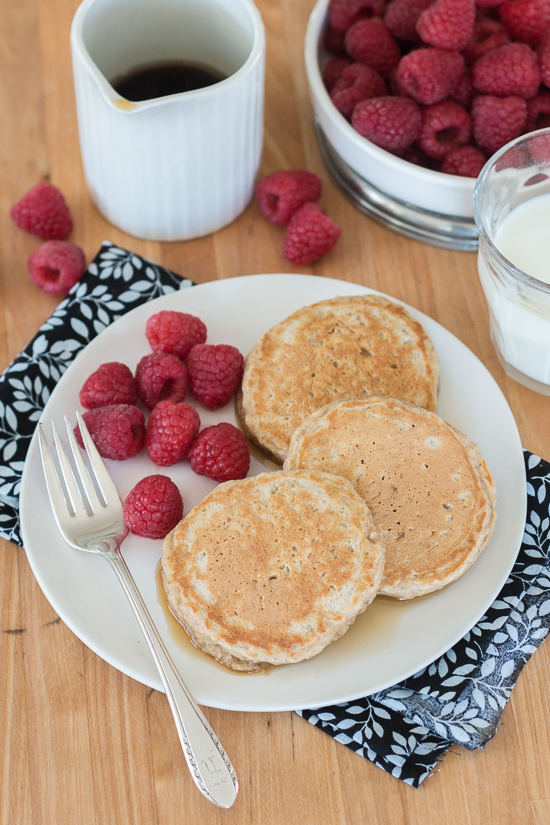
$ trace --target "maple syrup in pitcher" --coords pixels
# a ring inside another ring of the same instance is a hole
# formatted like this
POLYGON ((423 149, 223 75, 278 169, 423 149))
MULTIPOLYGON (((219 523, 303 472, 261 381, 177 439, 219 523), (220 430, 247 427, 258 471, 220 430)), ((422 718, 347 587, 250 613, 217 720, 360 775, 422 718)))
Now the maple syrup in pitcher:
POLYGON ((120 96, 132 102, 137 102, 195 90, 207 87, 224 80, 226 76, 212 67, 181 61, 168 61, 134 68, 112 81, 111 85, 120 96))

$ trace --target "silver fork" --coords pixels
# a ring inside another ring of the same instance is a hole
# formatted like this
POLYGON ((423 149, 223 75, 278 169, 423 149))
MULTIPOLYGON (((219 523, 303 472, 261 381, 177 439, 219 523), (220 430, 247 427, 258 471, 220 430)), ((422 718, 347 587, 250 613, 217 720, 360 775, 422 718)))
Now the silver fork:
POLYGON ((69 421, 65 416, 65 425, 72 456, 70 462, 52 420, 53 450, 57 460, 57 469, 40 424, 39 429, 39 445, 48 492, 56 522, 63 537, 73 548, 103 555, 114 569, 130 602, 150 648, 164 686, 186 760, 192 776, 200 791, 212 802, 222 808, 230 808, 237 796, 238 784, 233 767, 222 746, 182 680, 162 640, 120 551, 124 527, 122 505, 114 484, 81 416, 76 414, 91 472, 86 465, 69 421))

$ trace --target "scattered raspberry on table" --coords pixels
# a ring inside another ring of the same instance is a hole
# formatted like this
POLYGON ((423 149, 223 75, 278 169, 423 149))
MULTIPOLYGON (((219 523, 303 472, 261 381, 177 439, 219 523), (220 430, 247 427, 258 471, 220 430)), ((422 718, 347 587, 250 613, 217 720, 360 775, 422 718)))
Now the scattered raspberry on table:
POLYGON ((191 469, 196 473, 220 482, 245 478, 250 465, 250 455, 247 440, 241 431, 230 423, 225 422, 205 428, 199 433, 192 445, 188 455, 188 459, 191 469))
POLYGON ((322 182, 315 174, 304 170, 283 170, 265 176, 260 182, 256 190, 256 198, 261 212, 270 222, 276 225, 287 225, 294 213, 305 203, 311 201, 317 201, 321 194, 322 188, 322 182))
POLYGON ((73 221, 70 211, 60 190, 51 183, 41 182, 30 188, 10 210, 10 215, 18 227, 35 235, 45 240, 63 240, 67 238, 73 229, 73 221))
POLYGON ((87 409, 93 409, 102 406, 124 404, 136 405, 137 399, 137 392, 134 377, 128 366, 120 362, 108 362, 103 364, 87 378, 82 387, 79 394, 80 403, 87 409))
POLYGON ((133 534, 147 538, 156 539, 164 539, 169 532, 178 524, 182 517, 184 507, 181 494, 177 486, 169 477, 159 474, 154 474, 141 479, 130 492, 123 503, 123 515, 125 524, 133 534))
POLYGON ((146 323, 146 336, 152 350, 172 354, 183 361, 194 344, 205 343, 207 336, 207 328, 203 321, 196 316, 178 311, 163 310, 149 317, 146 323))
POLYGON ((236 347, 224 344, 214 345, 200 344, 194 346, 190 351, 187 358, 187 365, 190 389, 197 401, 208 410, 214 410, 222 407, 229 402, 237 390, 241 380, 243 372, 244 358, 236 347))
POLYGON ((27 265, 30 276, 34 283, 47 293, 58 296, 67 294, 80 279, 86 269, 86 263, 84 253, 80 247, 70 242, 57 240, 50 240, 43 244, 29 257, 27 265))
MULTIPOLYGON (((126 460, 137 455, 143 447, 145 439, 145 421, 143 413, 136 406, 124 404, 101 407, 87 411, 82 416, 94 443, 102 457, 118 461, 126 460)), ((83 447, 82 439, 78 425, 74 431, 78 444, 83 447)))
POLYGON ((283 247, 283 254, 285 258, 295 264, 306 265, 314 262, 333 249, 341 234, 341 228, 328 217, 316 203, 307 203, 297 211, 289 223, 283 247))
POLYGON ((152 411, 147 424, 145 442, 145 447, 150 459, 158 466, 171 466, 184 458, 200 428, 200 416, 192 406, 185 402, 176 403, 166 400, 158 403, 152 411))
POLYGON ((176 403, 184 400, 186 393, 188 381, 187 367, 176 355, 160 352, 153 352, 141 358, 137 365, 135 379, 139 399, 150 411, 158 403, 163 400, 169 400, 176 403))

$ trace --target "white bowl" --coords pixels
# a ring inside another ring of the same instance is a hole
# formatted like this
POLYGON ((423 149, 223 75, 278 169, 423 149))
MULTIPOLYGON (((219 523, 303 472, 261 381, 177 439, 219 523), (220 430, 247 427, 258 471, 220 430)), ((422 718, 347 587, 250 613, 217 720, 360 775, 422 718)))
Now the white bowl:
POLYGON ((359 206, 383 222, 390 224, 384 217, 396 217, 403 226, 392 226, 398 231, 441 245, 457 248, 476 248, 477 234, 473 217, 473 195, 476 179, 454 176, 426 169, 392 155, 358 134, 332 103, 322 80, 321 70, 329 56, 322 43, 328 17, 327 11, 329 0, 318 0, 310 16, 305 39, 305 62, 313 108, 325 161, 338 181, 359 206), (384 214, 377 214, 358 201, 372 198, 374 186, 374 197, 384 214), (430 236, 430 224, 433 229, 433 237, 419 237, 418 223, 422 234, 423 228, 430 236), (411 231, 407 232, 407 222, 411 231))

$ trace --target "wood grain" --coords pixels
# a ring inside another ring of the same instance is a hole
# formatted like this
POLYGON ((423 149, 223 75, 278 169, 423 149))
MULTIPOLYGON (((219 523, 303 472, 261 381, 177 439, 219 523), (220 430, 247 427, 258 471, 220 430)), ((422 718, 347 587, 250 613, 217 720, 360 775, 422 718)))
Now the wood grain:
MULTIPOLYGON (((0 825, 215 825, 265 825, 446 824, 547 825, 550 821, 550 648, 544 643, 526 666, 506 708, 498 733, 483 751, 452 750, 418 791, 406 786, 291 713, 251 714, 204 710, 232 756, 242 787, 234 808, 221 813, 199 795, 188 775, 165 697, 119 673, 86 648, 59 619, 39 589, 22 549, 2 540, 0 551, 0 825)), ((121 244, 199 282, 256 273, 296 271, 281 255, 283 231, 264 222, 253 202, 232 225, 209 237, 185 243, 160 244, 131 238, 107 223, 95 209, 87 192, 81 168, 72 81, 69 30, 78 0, 22 0, 0 4, 0 365, 3 369, 28 341, 58 303, 29 282, 25 261, 40 241, 12 226, 8 209, 24 191, 39 180, 51 180, 63 189, 75 218, 74 239, 91 259, 105 239, 121 244)), ((475 255, 437 249, 394 235, 357 211, 334 186, 323 165, 314 135, 302 54, 303 35, 314 0, 257 0, 267 29, 266 126, 261 174, 292 167, 307 167, 323 178, 322 205, 344 230, 335 252, 303 272, 355 282, 384 291, 436 318, 481 358, 504 391, 514 411, 524 446, 550 458, 549 400, 515 384, 503 374, 490 341, 486 307, 477 276, 475 255)))

